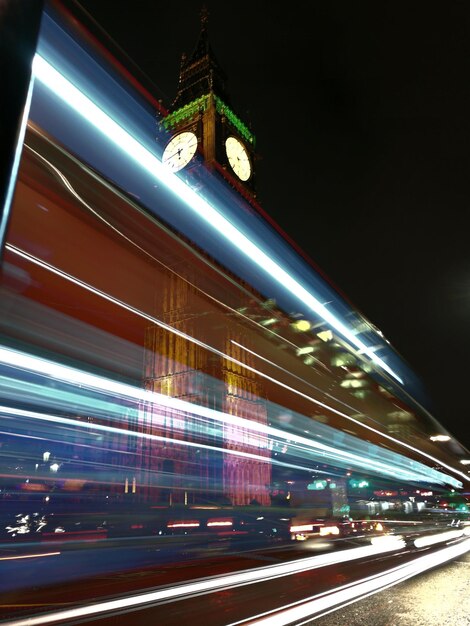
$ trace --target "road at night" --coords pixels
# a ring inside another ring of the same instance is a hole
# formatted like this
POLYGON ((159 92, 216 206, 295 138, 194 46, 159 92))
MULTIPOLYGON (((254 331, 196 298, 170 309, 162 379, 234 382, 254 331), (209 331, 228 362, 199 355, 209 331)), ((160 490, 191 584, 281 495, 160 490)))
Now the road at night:
MULTIPOLYGON (((377 555, 270 579, 254 584, 228 585, 215 593, 185 592, 178 601, 160 600, 148 602, 145 607, 137 606, 123 610, 116 606, 103 607, 107 615, 101 619, 95 617, 94 622, 103 626, 127 625, 131 614, 133 626, 159 622, 169 626, 180 624, 188 615, 192 615, 192 623, 214 626, 255 623, 266 613, 279 624, 292 623, 286 607, 301 606, 313 598, 329 595, 331 590, 339 590, 361 584, 366 579, 381 579, 383 573, 433 553, 432 549, 417 553, 391 551, 388 555, 377 555)), ((463 626, 469 623, 462 620, 466 610, 468 615, 468 599, 465 594, 470 564, 469 554, 457 558, 450 564, 392 588, 326 617, 319 618, 316 622, 325 626, 346 622, 349 626, 391 626, 396 624, 442 626, 463 626), (432 623, 426 614, 432 610, 438 616, 434 606, 454 617, 445 623, 440 616, 432 623), (394 614, 409 621, 394 621, 394 614), (403 607, 413 607, 413 613, 403 607), (383 609, 377 612, 378 602, 383 609)), ((136 572, 101 578, 75 587, 55 587, 52 592, 38 590, 38 597, 28 599, 35 602, 37 611, 66 610, 81 604, 92 588, 95 602, 105 595, 109 601, 128 596, 132 588, 138 596, 157 587, 162 589, 171 582, 183 581, 183 572, 153 571, 136 572)), ((255 566, 274 565, 293 557, 291 552, 266 551, 258 554, 258 562, 240 559, 232 564, 238 571, 255 566)), ((16 621, 24 609, 31 611, 31 607, 22 606, 12 599, 3 605, 3 616, 9 624, 23 624, 25 620, 16 621)), ((217 562, 212 569, 210 562, 193 573, 193 579, 200 580, 217 573, 217 562)), ((52 619, 52 623, 69 623, 69 616, 63 614, 52 619)), ((50 623, 47 619, 38 623, 50 623)), ((339 604, 337 599, 331 606, 339 604)))
POLYGON ((266 2, 210 7, 186 0, 178 4, 144 0, 129 8, 122 0, 4 0, 0 16, 0 60, 9 107, 0 113, 0 129, 11 129, 9 141, 1 143, 0 198, 0 626, 306 626, 470 626, 470 452, 464 410, 468 368, 454 356, 469 334, 461 291, 470 280, 467 232, 446 208, 465 214, 467 185, 456 183, 457 195, 447 194, 470 154, 466 147, 449 160, 453 143, 436 141, 469 121, 466 109, 447 105, 460 92, 446 76, 470 41, 465 29, 425 41, 414 36, 423 15, 382 14, 362 16, 355 10, 313 10, 313 23, 292 7, 266 2), (413 363, 413 341, 426 361, 423 370, 413 363), (249 103, 263 112, 258 124, 245 105, 249 103), (455 42, 455 55, 441 54, 440 46, 455 42), (435 71, 446 78, 435 84, 428 77, 435 71), (443 123, 450 110, 456 125, 443 123))

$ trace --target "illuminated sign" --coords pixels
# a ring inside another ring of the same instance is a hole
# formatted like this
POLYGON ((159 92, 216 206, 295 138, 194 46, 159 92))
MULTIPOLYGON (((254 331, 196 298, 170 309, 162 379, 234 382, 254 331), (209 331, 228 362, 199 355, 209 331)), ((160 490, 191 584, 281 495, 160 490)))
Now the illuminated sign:
POLYGON ((322 490, 326 488, 327 484, 328 484, 326 480, 318 480, 314 482, 307 485, 307 489, 310 490, 322 490))
POLYGON ((367 487, 369 486, 369 482, 365 480, 355 480, 353 479, 349 481, 349 485, 353 488, 362 488, 367 487))

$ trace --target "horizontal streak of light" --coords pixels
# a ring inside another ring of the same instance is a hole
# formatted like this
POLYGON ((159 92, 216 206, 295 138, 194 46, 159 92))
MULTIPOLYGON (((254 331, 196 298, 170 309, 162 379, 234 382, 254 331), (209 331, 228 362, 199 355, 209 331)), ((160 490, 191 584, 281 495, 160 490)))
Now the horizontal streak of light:
POLYGON ((403 540, 403 537, 400 535, 384 535, 371 538, 371 544, 377 546, 385 546, 389 545, 391 546, 398 541, 403 540))
MULTIPOLYGON (((291 526, 290 528, 290 532, 292 532, 313 531, 313 524, 303 524, 305 525, 301 525, 291 526)), ((318 526, 319 526, 324 524, 318 524, 318 526)))
MULTIPOLYGON (((385 523, 390 524, 394 523, 408 526, 409 525, 419 525, 424 523, 423 521, 407 520, 401 520, 387 519, 383 518, 383 519, 374 517, 373 523, 381 522, 385 523)), ((357 520, 355 521, 361 522, 365 522, 369 523, 372 521, 367 519, 362 519, 364 520, 357 520)))
POLYGON ((277 463, 278 465, 311 471, 312 468, 296 466, 271 459, 270 457, 252 454, 227 448, 221 448, 196 442, 191 442, 164 436, 153 435, 149 433, 139 432, 95 423, 91 424, 90 423, 54 415, 48 415, 27 410, 17 409, 12 407, 0 406, 0 413, 20 416, 25 417, 87 429, 92 428, 96 430, 117 434, 136 437, 155 441, 171 443, 191 447, 207 449, 219 452, 270 463, 277 463))
MULTIPOLYGON (((442 482, 456 480, 422 466, 419 474, 416 468, 403 469, 397 465, 392 465, 330 446, 308 438, 293 434, 256 422, 197 405, 181 400, 91 374, 41 358, 0 346, 0 361, 10 366, 21 368, 71 383, 149 403, 162 406, 186 413, 199 415, 218 422, 222 422, 232 426, 238 426, 253 431, 292 442, 300 446, 304 446, 306 450, 321 452, 333 459, 345 461, 349 464, 353 463, 380 473, 401 477, 406 480, 438 480, 442 482)), ((134 431, 125 431, 128 435, 134 431)), ((181 445, 181 440, 175 440, 181 445)), ((265 462, 268 457, 262 457, 265 462)), ((228 452, 230 448, 223 448, 228 452)))
MULTIPOLYGON (((326 409, 380 436, 409 449, 459 475, 468 481, 470 479, 464 473, 427 453, 407 443, 397 439, 346 414, 320 401, 290 387, 279 381, 278 384, 284 387, 326 409)), ((254 356, 281 370, 286 371, 273 362, 233 340, 231 342, 254 356)))
POLYGON ((464 554, 470 550, 470 539, 462 543, 445 548, 435 553, 419 557, 410 562, 381 573, 341 587, 331 592, 320 594, 291 605, 255 616, 231 624, 228 626, 239 626, 243 624, 254 626, 286 626, 293 623, 304 624, 311 620, 343 607, 353 602, 388 588, 464 554))
POLYGON ((33 400, 36 405, 39 401, 44 404, 50 409, 55 408, 59 410, 68 406, 73 406, 77 401, 81 411, 85 410, 93 413, 95 417, 100 416, 111 416, 121 418, 123 415, 123 407, 119 406, 113 401, 104 401, 96 397, 89 397, 83 394, 78 394, 75 390, 71 392, 63 389, 53 389, 42 386, 38 384, 4 376, 0 376, 0 386, 2 387, 4 395, 4 400, 26 396, 33 400))
POLYGON ((100 424, 84 422, 80 421, 53 415, 49 415, 27 410, 17 409, 10 407, 0 406, 0 413, 14 415, 77 427, 89 430, 91 427, 96 430, 127 436, 131 436, 154 441, 172 443, 189 447, 206 449, 225 454, 247 458, 284 467, 309 471, 313 471, 312 467, 308 467, 280 461, 267 456, 258 455, 228 448, 222 448, 196 442, 192 442, 163 436, 153 435, 149 433, 138 432, 100 424))
MULTIPOLYGON (((103 451, 102 446, 82 443, 77 441, 66 441, 62 438, 53 438, 50 433, 41 436, 16 432, 5 430, 0 430, 0 435, 15 438, 30 440, 47 442, 49 444, 53 443, 62 446, 66 445, 75 448, 83 448, 87 451, 103 451)), ((76 462, 80 465, 98 466, 101 468, 122 469, 126 468, 126 472, 129 468, 129 465, 118 465, 83 459, 83 458, 76 462)), ((118 448, 106 447, 106 454, 116 454, 129 457, 133 456, 137 457, 138 453, 134 451, 123 450, 118 448)), ((88 435, 88 439, 93 440, 97 437, 95 433, 81 433, 84 437, 88 435)), ((24 455, 29 461, 33 461, 38 458, 33 454, 24 455)), ((74 459, 68 459, 67 462, 74 466, 74 459)), ((77 433, 74 427, 74 438, 77 438, 77 433)), ((2 457, 12 456, 5 453, 2 457)))
MULTIPOLYGON (((269 376, 245 363, 234 358, 193 337, 162 322, 158 319, 135 308, 101 291, 65 272, 10 244, 6 244, 5 248, 11 252, 43 268, 108 301, 180 337, 211 352, 264 378, 295 393, 340 415, 344 415, 332 407, 324 404, 307 395, 300 392, 276 379, 269 376)), ((100 386, 96 387, 101 390, 112 391, 116 388, 115 385, 120 383, 115 383, 112 390, 109 385, 105 388, 100 386)), ((64 378, 69 382, 75 383, 78 382, 74 377, 70 378, 70 373, 68 378, 64 378)), ((57 377, 54 373, 41 371, 39 373, 57 377)), ((141 396, 137 397, 134 393, 131 397, 141 400, 147 400, 141 396)), ((86 381, 82 380, 78 383, 87 385, 86 381)), ((147 394, 153 393, 149 391, 143 392, 147 394)), ((129 393, 123 392, 123 395, 129 395, 129 393)), ((37 371, 33 368, 28 368, 34 371, 37 371)))
POLYGON ((356 559, 364 558, 385 553, 403 546, 396 544, 393 548, 369 546, 343 550, 338 553, 320 555, 286 563, 242 571, 229 575, 206 579, 152 592, 106 601, 72 609, 21 619, 6 622, 2 622, 2 626, 38 626, 45 624, 62 623, 66 620, 95 616, 101 613, 143 606, 150 603, 180 599, 196 594, 210 593, 231 587, 261 582, 338 563, 346 562, 356 559))
POLYGON ((268 255, 259 248, 220 213, 177 176, 171 173, 158 158, 135 139, 43 58, 36 53, 33 65, 34 77, 51 90, 55 96, 60 98, 142 167, 174 193, 221 235, 225 237, 265 272, 276 279, 279 283, 353 344, 360 351, 366 354, 376 364, 403 385, 402 379, 346 326, 337 318, 316 298, 268 255))
MULTIPOLYGON (((235 241, 240 249, 248 251, 250 256, 256 263, 276 276, 278 280, 309 305, 316 312, 380 366, 402 382, 390 368, 369 349, 306 290, 240 232, 216 210, 178 178, 169 173, 157 158, 134 139, 121 127, 40 56, 36 55, 34 65, 35 76, 58 96, 67 103, 116 144, 127 151, 139 164, 150 172, 184 200, 189 206, 231 240, 235 241)), ((446 466, 451 472, 455 470, 446 466)))
POLYGON ((15 560, 22 559, 35 558, 53 556, 62 554, 59 552, 51 552, 49 553, 35 554, 16 556, 4 557, 0 557, 0 561, 15 560))
POLYGON ((449 541, 459 538, 464 534, 463 530, 452 530, 446 532, 420 537, 414 540, 414 545, 419 548, 434 545, 437 543, 449 541))
POLYGON ((200 522, 196 521, 194 522, 181 522, 169 523, 167 524, 167 528, 195 528, 200 527, 200 522))
MULTIPOLYGON (((186 334, 135 308, 128 305, 109 295, 41 260, 9 244, 5 245, 8 250, 16 254, 97 295, 171 332, 228 360, 249 370, 278 385, 327 409, 336 414, 352 421, 357 421, 346 414, 309 396, 262 372, 186 334)), ((399 441, 367 425, 360 423, 364 427, 392 440, 428 458, 468 480, 467 475, 404 442, 399 441)), ((461 488, 462 484, 453 479, 447 481, 442 478, 439 482, 449 482, 452 486, 461 488)), ((401 476, 406 479, 410 478, 409 474, 401 476)), ((426 475, 425 480, 431 480, 430 476, 426 475)), ((311 448, 312 441, 306 440, 311 448)), ((348 453, 342 451, 343 456, 348 453)))

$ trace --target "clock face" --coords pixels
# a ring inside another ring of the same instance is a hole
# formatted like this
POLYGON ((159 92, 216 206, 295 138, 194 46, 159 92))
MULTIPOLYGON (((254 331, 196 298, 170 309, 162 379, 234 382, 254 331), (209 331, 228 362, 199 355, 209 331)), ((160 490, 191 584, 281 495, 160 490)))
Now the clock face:
POLYGON ((242 181, 246 181, 250 178, 252 170, 250 161, 247 150, 239 140, 232 136, 227 138, 225 144, 228 161, 234 172, 242 181))
POLYGON ((162 156, 162 163, 170 169, 171 171, 176 172, 185 167, 191 160, 195 154, 197 149, 197 137, 193 132, 185 131, 176 135, 170 140, 165 149, 162 156))

